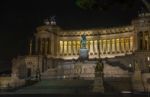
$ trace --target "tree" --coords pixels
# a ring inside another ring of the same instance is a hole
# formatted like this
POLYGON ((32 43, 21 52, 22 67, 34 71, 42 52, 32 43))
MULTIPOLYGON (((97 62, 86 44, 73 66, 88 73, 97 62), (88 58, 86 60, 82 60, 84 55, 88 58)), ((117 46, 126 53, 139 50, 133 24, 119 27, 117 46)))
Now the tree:
POLYGON ((137 2, 141 1, 139 0, 76 0, 76 5, 80 8, 86 10, 105 10, 110 9, 115 6, 117 6, 124 10, 130 9, 130 8, 135 6, 137 2))
POLYGON ((92 9, 96 3, 95 0, 76 0, 76 4, 79 8, 84 9, 92 9))

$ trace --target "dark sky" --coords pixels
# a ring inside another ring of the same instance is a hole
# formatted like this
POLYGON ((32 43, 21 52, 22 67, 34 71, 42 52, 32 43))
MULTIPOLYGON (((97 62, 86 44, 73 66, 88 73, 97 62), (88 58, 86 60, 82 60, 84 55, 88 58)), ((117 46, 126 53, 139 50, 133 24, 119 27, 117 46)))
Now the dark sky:
MULTIPOLYGON (((50 1, 38 0, 34 1, 28 0, 22 1, 24 0, 17 0, 19 1, 11 0, 1 0, 0 5, 0 31, 1 35, 0 36, 0 61, 4 61, 11 60, 12 57, 15 56, 19 55, 23 55, 27 53, 28 45, 28 41, 32 36, 35 31, 35 28, 40 25, 42 25, 43 19, 48 17, 54 15, 56 16, 56 20, 58 25, 65 28, 71 28, 76 29, 76 28, 97 27, 105 27, 123 25, 129 24, 131 19, 135 18, 138 12, 142 5, 137 1, 139 0, 134 0, 133 4, 129 4, 125 1, 133 1, 131 0, 123 0, 124 5, 121 4, 117 2, 122 0, 110 0, 113 1, 113 5, 106 5, 106 9, 100 11, 98 10, 83 10, 76 6, 75 0, 48 0, 50 1), (122 8, 123 5, 126 7, 122 8), (107 7, 108 6, 108 10, 107 7)), ((107 1, 111 1, 109 0, 104 0, 107 4, 107 1)))

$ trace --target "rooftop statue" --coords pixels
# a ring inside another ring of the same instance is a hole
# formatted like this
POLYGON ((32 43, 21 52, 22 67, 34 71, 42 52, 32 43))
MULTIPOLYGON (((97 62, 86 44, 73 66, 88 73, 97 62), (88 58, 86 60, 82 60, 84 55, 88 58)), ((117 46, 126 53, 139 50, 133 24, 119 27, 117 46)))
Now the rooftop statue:
POLYGON ((56 25, 56 21, 55 16, 54 16, 50 17, 51 26, 52 25, 56 25))
POLYGON ((81 48, 86 48, 86 40, 87 42, 85 33, 81 35, 82 39, 81 40, 81 48))

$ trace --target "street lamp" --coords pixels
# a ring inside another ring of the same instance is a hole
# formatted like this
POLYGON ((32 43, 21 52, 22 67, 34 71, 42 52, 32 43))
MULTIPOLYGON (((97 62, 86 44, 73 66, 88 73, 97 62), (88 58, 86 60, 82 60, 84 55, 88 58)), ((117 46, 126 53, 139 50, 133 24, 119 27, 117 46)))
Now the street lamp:
POLYGON ((132 66, 132 64, 129 64, 129 68, 133 67, 132 66))
POLYGON ((150 57, 148 55, 147 60, 150 61, 150 57))
POLYGON ((147 59, 148 63, 148 69, 150 73, 150 57, 148 55, 147 59))
POLYGON ((132 70, 132 64, 130 63, 128 66, 129 68, 130 73, 132 70))

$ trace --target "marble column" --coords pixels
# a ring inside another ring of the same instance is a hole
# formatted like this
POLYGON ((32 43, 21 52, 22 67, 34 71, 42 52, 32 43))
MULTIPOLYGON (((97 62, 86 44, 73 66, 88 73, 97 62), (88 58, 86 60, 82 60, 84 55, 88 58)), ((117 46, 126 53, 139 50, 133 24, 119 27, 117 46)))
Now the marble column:
POLYGON ((71 46, 71 41, 68 41, 68 55, 71 55, 72 51, 71 46))
POLYGON ((90 41, 88 39, 88 48, 90 52, 90 41))
POLYGON ((74 52, 73 47, 74 49, 73 45, 73 41, 71 39, 71 54, 72 56, 74 52))
POLYGON ((125 51, 128 52, 127 42, 128 42, 126 37, 125 40, 125 51))
POLYGON ((48 53, 48 42, 46 37, 45 42, 45 55, 49 54, 48 53))
POLYGON ((65 40, 64 43, 64 57, 67 53, 67 44, 65 40))
POLYGON ((150 32, 148 35, 147 47, 148 52, 150 49, 150 35, 149 37, 150 32))
POLYGON ((123 52, 122 51, 121 46, 121 38, 119 36, 119 53, 123 52))
POLYGON ((108 39, 107 42, 107 53, 108 53, 112 52, 110 51, 111 47, 110 44, 111 46, 110 39, 108 39))
POLYGON ((51 36, 51 55, 54 55, 54 34, 52 32, 50 36, 51 36))
POLYGON ((97 51, 98 59, 100 56, 100 42, 101 41, 97 40, 97 51))
POLYGON ((49 38, 47 38, 47 54, 49 54, 49 38))
POLYGON ((73 55, 76 55, 76 47, 77 49, 76 45, 76 41, 73 41, 73 55))
POLYGON ((36 36, 35 43, 35 53, 38 54, 38 44, 39 46, 38 42, 38 38, 36 36))
POLYGON ((77 41, 75 41, 76 45, 76 53, 74 54, 78 55, 78 45, 77 41))
POLYGON ((112 39, 110 39, 110 54, 112 54, 112 39))
POLYGON ((114 45, 115 51, 113 52, 117 53, 117 46, 116 39, 114 39, 114 45))
POLYGON ((45 40, 46 39, 42 38, 42 54, 45 54, 45 40))
POLYGON ((124 54, 125 51, 124 46, 124 38, 122 38, 120 40, 121 46, 121 50, 124 54))
POLYGON ((60 52, 59 54, 60 50, 60 41, 58 35, 57 37, 56 45, 57 47, 57 56, 60 56, 60 52))
POLYGON ((149 31, 148 40, 148 50, 150 50, 150 33, 149 31))
POLYGON ((97 44, 98 54, 100 54, 100 40, 97 40, 97 44))
POLYGON ((126 38, 126 51, 129 52, 129 38, 126 38))
POLYGON ((57 46, 58 48, 57 43, 57 37, 58 36, 54 35, 54 42, 53 40, 54 44, 53 50, 54 48, 53 52, 54 50, 54 56, 57 56, 57 46))
POLYGON ((100 53, 103 54, 103 40, 100 40, 100 53))
POLYGON ((90 44, 90 54, 93 54, 93 41, 91 39, 90 44))
POLYGON ((124 48, 125 54, 127 51, 126 42, 126 38, 124 38, 124 48))
POLYGON ((115 41, 112 37, 111 42, 112 40, 111 44, 112 42, 112 53, 116 52, 115 51, 115 41))
POLYGON ((29 50, 29 54, 32 55, 32 40, 30 40, 29 50))
POLYGON ((59 54, 61 57, 62 53, 62 43, 64 42, 60 41, 59 42, 59 54))
POLYGON ((144 33, 146 33, 145 38, 146 42, 147 40, 146 45, 146 49, 148 52, 149 48, 149 35, 148 31, 146 32, 144 33))
POLYGON ((128 52, 130 52, 130 37, 128 37, 128 52))
POLYGON ((143 46, 142 44, 142 49, 145 50, 145 34, 146 33, 142 32, 142 42, 143 46))
POLYGON ((61 47, 61 55, 63 56, 64 55, 63 51, 64 53, 64 41, 60 41, 62 42, 61 47))
POLYGON ((94 42, 95 54, 98 54, 98 41, 96 40, 94 40, 94 42))
POLYGON ((120 39, 116 38, 116 52, 119 53, 119 48, 120 50, 119 45, 119 40, 120 39))
POLYGON ((105 54, 105 51, 104 40, 102 40, 102 46, 103 54, 105 54))
POLYGON ((108 53, 107 48, 108 44, 107 46, 107 40, 106 38, 105 45, 105 54, 107 54, 108 53))
POLYGON ((129 50, 127 51, 131 52, 130 40, 130 36, 128 39, 128 42, 129 50))
POLYGON ((51 38, 48 39, 49 43, 49 53, 51 56, 51 38))
POLYGON ((136 46, 134 45, 136 45, 135 41, 136 43, 135 38, 135 36, 133 36, 132 41, 132 51, 134 51, 136 46))
POLYGON ((64 56, 64 41, 62 41, 62 56, 64 56))
POLYGON ((78 54, 79 56, 79 51, 81 47, 80 41, 78 41, 78 52, 77 50, 78 54))
POLYGON ((95 40, 93 40, 93 55, 95 55, 95 40))
POLYGON ((69 44, 67 39, 66 41, 66 49, 67 57, 69 54, 69 44))
POLYGON ((40 38, 40 53, 41 55, 43 51, 42 47, 43 49, 43 45, 42 41, 43 43, 42 38, 40 38))
POLYGON ((135 34, 134 32, 133 39, 133 51, 138 50, 139 50, 139 39, 140 41, 138 34, 137 33, 135 34))

